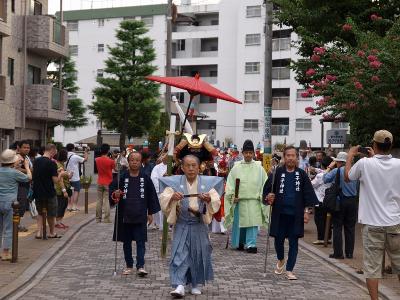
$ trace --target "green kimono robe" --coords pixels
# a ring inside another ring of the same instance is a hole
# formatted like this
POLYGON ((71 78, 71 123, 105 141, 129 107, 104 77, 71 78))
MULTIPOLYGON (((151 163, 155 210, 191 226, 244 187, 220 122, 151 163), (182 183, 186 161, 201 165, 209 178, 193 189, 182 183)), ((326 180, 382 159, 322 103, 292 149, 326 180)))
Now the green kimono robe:
POLYGON ((241 228, 245 227, 260 226, 266 225, 265 215, 264 211, 265 207, 262 203, 263 187, 267 179, 267 174, 259 161, 253 161, 247 164, 244 160, 236 163, 230 172, 227 181, 224 201, 225 219, 225 224, 228 226, 233 224, 234 211, 236 204, 232 202, 234 201, 235 183, 237 178, 240 178, 239 197, 239 227, 241 228))

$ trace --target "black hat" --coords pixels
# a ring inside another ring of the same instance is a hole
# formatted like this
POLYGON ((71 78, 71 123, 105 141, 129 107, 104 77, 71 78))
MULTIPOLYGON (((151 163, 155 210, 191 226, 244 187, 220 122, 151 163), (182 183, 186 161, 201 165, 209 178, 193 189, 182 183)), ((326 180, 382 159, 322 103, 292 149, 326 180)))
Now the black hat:
POLYGON ((245 151, 250 151, 254 152, 255 151, 254 149, 254 145, 252 141, 250 140, 246 140, 243 145, 242 151, 244 152, 245 151))

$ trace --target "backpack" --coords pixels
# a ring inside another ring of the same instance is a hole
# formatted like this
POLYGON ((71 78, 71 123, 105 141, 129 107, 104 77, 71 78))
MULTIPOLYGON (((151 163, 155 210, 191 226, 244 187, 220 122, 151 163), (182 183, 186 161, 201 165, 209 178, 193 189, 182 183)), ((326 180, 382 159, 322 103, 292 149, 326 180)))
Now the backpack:
POLYGON ((325 196, 323 200, 323 207, 327 209, 330 212, 338 212, 340 209, 340 204, 337 198, 338 196, 342 198, 342 190, 340 186, 340 168, 338 168, 335 179, 335 181, 330 187, 325 190, 325 196))

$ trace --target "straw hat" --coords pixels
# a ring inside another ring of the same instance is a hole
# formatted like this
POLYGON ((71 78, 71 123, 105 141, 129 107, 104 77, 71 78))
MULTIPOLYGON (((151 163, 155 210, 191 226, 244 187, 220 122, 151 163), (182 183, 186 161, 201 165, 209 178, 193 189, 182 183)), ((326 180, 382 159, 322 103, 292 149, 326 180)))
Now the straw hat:
POLYGON ((0 156, 0 163, 5 164, 12 164, 18 161, 18 157, 15 151, 11 150, 12 149, 8 149, 4 151, 3 151, 0 156))

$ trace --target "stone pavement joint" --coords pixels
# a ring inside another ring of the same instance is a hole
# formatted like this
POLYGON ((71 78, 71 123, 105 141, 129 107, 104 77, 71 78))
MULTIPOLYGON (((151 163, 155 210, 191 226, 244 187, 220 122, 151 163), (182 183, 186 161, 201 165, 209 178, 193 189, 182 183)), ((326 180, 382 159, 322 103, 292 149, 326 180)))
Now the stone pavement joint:
MULTIPOLYGON (((120 274, 125 265, 122 252, 122 245, 118 244, 118 276, 113 277, 114 261, 114 244, 111 240, 113 228, 112 224, 101 224, 91 223, 76 237, 62 257, 58 260, 42 280, 20 299, 121 299, 125 298, 134 299, 170 299, 169 293, 171 290, 168 271, 168 259, 160 258, 160 231, 151 230, 148 235, 149 241, 146 245, 146 268, 149 272, 148 278, 140 278, 135 275, 124 277, 120 274)), ((224 250, 226 236, 218 234, 211 234, 215 275, 215 280, 203 288, 203 295, 194 297, 188 294, 185 299, 272 299, 276 298, 287 299, 369 299, 366 289, 348 280, 338 271, 333 271, 326 263, 300 251, 295 271, 300 280, 294 282, 273 274, 276 257, 272 246, 268 259, 267 276, 263 278, 263 268, 266 240, 264 231, 261 231, 258 247, 259 254, 249 254, 233 250, 224 250)))

